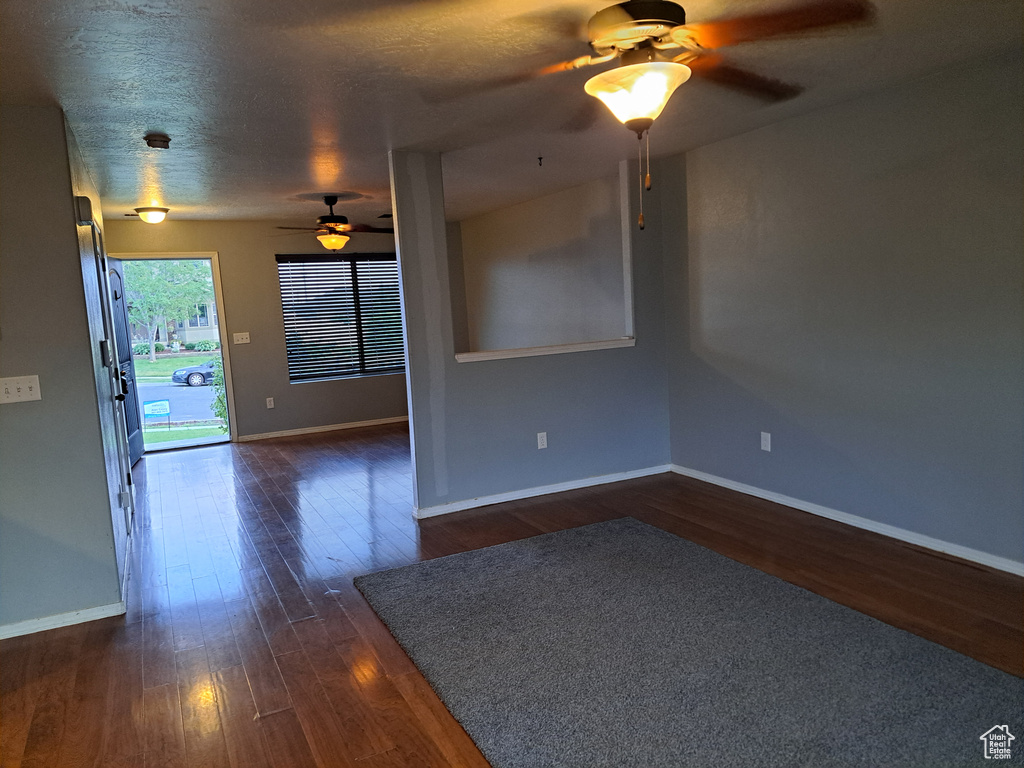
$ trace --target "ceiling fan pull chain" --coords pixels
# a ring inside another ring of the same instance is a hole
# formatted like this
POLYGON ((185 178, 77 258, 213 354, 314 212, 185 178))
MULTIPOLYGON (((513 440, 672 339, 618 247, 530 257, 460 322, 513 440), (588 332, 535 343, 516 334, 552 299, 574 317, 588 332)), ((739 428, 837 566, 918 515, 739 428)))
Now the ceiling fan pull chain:
POLYGON ((638 225, 640 230, 643 230, 645 225, 644 221, 643 206, 643 194, 644 188, 643 177, 642 134, 638 134, 638 172, 640 177, 639 191, 639 208, 638 225))
POLYGON ((646 133, 646 166, 645 189, 649 191, 652 187, 650 169, 650 153, 649 130, 646 133))

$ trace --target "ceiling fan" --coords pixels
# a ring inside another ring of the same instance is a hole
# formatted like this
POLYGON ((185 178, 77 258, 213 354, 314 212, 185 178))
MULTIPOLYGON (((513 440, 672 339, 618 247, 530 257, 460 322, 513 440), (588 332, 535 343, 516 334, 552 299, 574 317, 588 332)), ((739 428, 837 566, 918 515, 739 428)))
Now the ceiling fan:
POLYGON ((376 227, 368 225, 349 223, 348 218, 334 213, 333 207, 338 201, 338 195, 325 195, 322 202, 329 207, 329 214, 319 216, 316 220, 317 227, 290 227, 280 226, 276 229, 310 232, 316 232, 318 240, 328 249, 337 251, 344 247, 350 238, 348 234, 352 232, 367 233, 381 233, 394 234, 394 227, 376 227))
POLYGON ((669 0, 628 0, 597 12, 587 23, 587 38, 593 53, 546 67, 526 75, 524 79, 618 60, 618 69, 640 64, 683 64, 694 76, 771 101, 787 100, 802 92, 803 87, 733 66, 727 62, 720 50, 735 45, 843 25, 866 23, 873 20, 874 8, 867 0, 819 0, 778 10, 725 19, 687 24, 684 8, 669 0))
MULTIPOLYGON (((778 10, 727 19, 687 24, 684 8, 669 0, 627 0, 600 11, 588 20, 587 35, 592 53, 551 65, 517 78, 522 80, 615 61, 616 65, 588 79, 584 91, 602 101, 619 121, 642 138, 648 133, 648 172, 642 180, 644 189, 651 189, 649 166, 649 130, 676 89, 692 76, 772 102, 794 98, 804 90, 799 84, 787 83, 729 64, 720 50, 734 45, 842 25, 871 22, 875 8, 866 0, 819 0, 778 10)), ((644 228, 641 191, 640 229, 644 228)))

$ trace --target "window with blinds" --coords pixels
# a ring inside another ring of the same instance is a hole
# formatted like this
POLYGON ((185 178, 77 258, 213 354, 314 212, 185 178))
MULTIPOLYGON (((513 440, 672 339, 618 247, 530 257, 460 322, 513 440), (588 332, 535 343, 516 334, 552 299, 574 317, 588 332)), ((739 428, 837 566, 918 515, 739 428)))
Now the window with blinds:
POLYGON ((277 261, 282 301, 289 378, 292 382, 398 372, 404 371, 404 352, 397 262, 395 254, 351 254, 346 256, 326 255, 277 255, 277 261))

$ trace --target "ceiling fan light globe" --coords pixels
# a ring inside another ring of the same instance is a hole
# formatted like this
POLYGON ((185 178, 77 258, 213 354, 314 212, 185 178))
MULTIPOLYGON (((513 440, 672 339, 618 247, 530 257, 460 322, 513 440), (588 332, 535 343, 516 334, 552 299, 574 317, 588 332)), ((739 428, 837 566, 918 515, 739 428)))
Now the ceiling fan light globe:
POLYGON ((317 239, 323 244, 325 248, 335 251, 342 249, 350 239, 350 236, 334 233, 317 234, 317 239))
POLYGON ((162 222, 165 218, 169 210, 168 208, 156 207, 143 207, 134 209, 144 223, 155 224, 162 222))
POLYGON ((678 86, 687 81, 691 74, 690 68, 683 64, 672 62, 647 62, 614 68, 593 77, 585 83, 585 91, 603 102, 620 122, 636 130, 634 126, 643 125, 647 127, 660 115, 668 101, 678 86))

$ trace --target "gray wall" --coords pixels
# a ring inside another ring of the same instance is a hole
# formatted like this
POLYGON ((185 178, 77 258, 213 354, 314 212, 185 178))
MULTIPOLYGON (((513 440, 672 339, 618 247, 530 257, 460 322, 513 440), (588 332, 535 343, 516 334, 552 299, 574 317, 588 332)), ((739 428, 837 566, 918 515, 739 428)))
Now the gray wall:
MULTIPOLYGON (((279 253, 327 253, 311 234, 282 237, 274 222, 188 221, 174 220, 173 211, 165 222, 154 226, 137 221, 107 221, 107 252, 190 252, 215 251, 219 254, 224 304, 219 310, 230 340, 233 332, 249 331, 251 344, 230 346, 230 359, 235 408, 233 417, 238 435, 243 436, 404 416, 406 412, 405 378, 400 374, 291 384, 288 379, 281 300, 275 255, 279 253), (275 398, 275 409, 265 407, 266 397, 275 398)), ((355 234, 345 252, 394 251, 393 239, 388 235, 355 234)))
POLYGON ((413 441, 416 463, 417 506, 424 508, 479 497, 665 464, 668 456, 667 378, 663 358, 664 327, 661 302, 660 240, 655 226, 633 234, 634 281, 647 301, 637 303, 635 347, 526 358, 464 363, 455 362, 440 159, 435 154, 396 152, 391 155, 393 201, 397 225, 407 335, 413 441), (546 430, 550 447, 538 451, 535 433, 546 430))
POLYGON ((665 236, 670 302, 672 461, 681 465, 1020 562, 1024 549, 1024 332, 1024 291, 1022 63, 1015 55, 956 68, 899 88, 790 120, 690 152, 674 163, 687 184, 664 198, 671 225, 665 236), (772 453, 758 449, 761 430, 772 433, 772 453))
POLYGON ((58 108, 0 106, 0 376, 39 374, 42 401, 0 405, 0 626, 119 602, 120 596, 96 388, 95 367, 89 330, 63 115, 58 108))
POLYGON ((616 339, 629 335, 626 310, 618 180, 615 176, 461 221, 461 257, 463 266, 469 339, 469 351, 510 349, 616 339))

